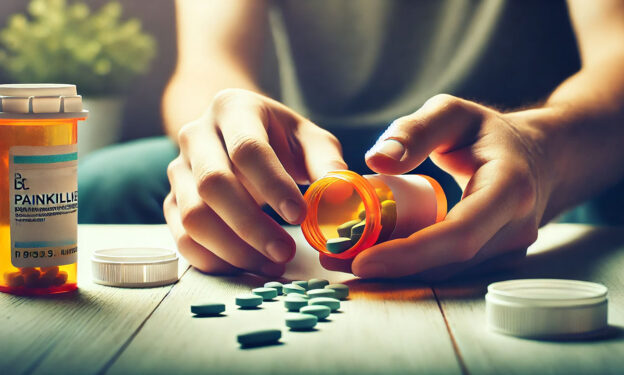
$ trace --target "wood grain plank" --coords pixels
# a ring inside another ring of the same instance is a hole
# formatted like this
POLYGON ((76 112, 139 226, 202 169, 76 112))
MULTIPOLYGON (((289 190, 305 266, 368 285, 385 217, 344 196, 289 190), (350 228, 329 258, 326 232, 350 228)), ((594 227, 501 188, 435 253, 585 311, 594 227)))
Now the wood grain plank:
POLYGON ((550 374, 621 374, 624 368, 624 270, 624 228, 604 228, 598 229, 587 226, 564 224, 553 224, 542 229, 537 242, 530 248, 528 257, 514 270, 485 277, 440 285, 435 290, 459 349, 459 353, 469 372, 476 374, 525 374, 529 373, 550 374), (485 325, 485 295, 487 286, 490 282, 519 278, 561 278, 585 280, 603 283, 609 288, 609 322, 612 327, 608 335, 600 339, 588 341, 539 341, 516 338, 488 332, 485 325))
POLYGON ((430 288, 418 284, 347 281, 354 276, 323 270, 318 263, 317 253, 305 244, 298 228, 287 228, 297 240, 298 252, 286 274, 289 279, 308 279, 312 277, 323 277, 335 282, 346 281, 351 285, 352 297, 342 305, 341 313, 331 315, 331 321, 319 323, 315 332, 292 332, 287 330, 283 322, 285 314, 282 298, 274 302, 265 302, 261 309, 251 311, 235 309, 234 296, 262 284, 265 280, 251 276, 224 278, 207 276, 191 269, 174 288, 107 373, 114 374, 139 373, 162 374, 206 373, 225 374, 241 373, 302 374, 386 374, 399 373, 458 374, 460 370, 444 321, 430 288), (244 350, 239 348, 235 338, 238 333, 261 328, 281 328, 283 333, 282 345, 244 350), (196 318, 191 316, 188 306, 197 301, 220 301, 226 303, 227 309, 224 317, 212 318, 196 318))
MULTIPOLYGON (((0 374, 40 373, 86 374, 97 373, 132 335, 171 289, 171 286, 146 289, 127 289, 106 287, 91 283, 91 271, 90 254, 94 249, 124 246, 152 246, 176 248, 164 226, 159 229, 148 226, 123 227, 117 226, 79 226, 79 273, 78 277, 79 291, 71 294, 46 297, 22 297, 0 294, 0 374)), ((182 261, 181 270, 189 267, 182 261)))

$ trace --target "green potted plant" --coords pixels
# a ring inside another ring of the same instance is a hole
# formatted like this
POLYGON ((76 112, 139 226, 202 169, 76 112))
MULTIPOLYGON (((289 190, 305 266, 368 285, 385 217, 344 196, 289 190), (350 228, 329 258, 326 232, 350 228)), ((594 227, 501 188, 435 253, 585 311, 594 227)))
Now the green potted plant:
POLYGON ((83 97, 84 106, 90 111, 90 116, 79 132, 79 144, 81 154, 114 142, 118 140, 125 93, 136 76, 146 72, 155 54, 156 44, 153 37, 143 32, 140 21, 134 18, 126 20, 121 19, 122 8, 119 2, 109 2, 93 13, 84 2, 61 0, 32 0, 28 5, 27 14, 15 14, 10 17, 6 26, 0 33, 0 66, 10 78, 19 83, 43 82, 76 84, 83 97))

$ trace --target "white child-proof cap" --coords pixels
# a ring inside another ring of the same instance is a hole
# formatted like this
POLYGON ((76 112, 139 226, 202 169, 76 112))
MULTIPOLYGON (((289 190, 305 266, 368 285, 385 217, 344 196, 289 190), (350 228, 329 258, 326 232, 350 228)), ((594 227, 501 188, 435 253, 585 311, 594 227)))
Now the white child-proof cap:
POLYGON ((156 248, 120 248, 116 249, 103 249, 94 251, 92 258, 92 276, 94 282, 104 285, 122 287, 152 287, 170 284, 178 281, 178 257, 175 251, 156 248))
POLYGON ((72 84, 40 84, 0 84, 0 118, 21 119, 43 118, 45 119, 68 118, 85 118, 89 112, 82 108, 82 97, 77 94, 76 86, 72 84))
POLYGON ((486 296, 486 312, 488 329, 501 333, 521 337, 550 339, 588 336, 600 332, 608 327, 607 320, 608 301, 607 296, 607 289, 604 285, 590 282, 572 280, 552 279, 520 279, 493 283, 488 286, 488 292, 486 296))

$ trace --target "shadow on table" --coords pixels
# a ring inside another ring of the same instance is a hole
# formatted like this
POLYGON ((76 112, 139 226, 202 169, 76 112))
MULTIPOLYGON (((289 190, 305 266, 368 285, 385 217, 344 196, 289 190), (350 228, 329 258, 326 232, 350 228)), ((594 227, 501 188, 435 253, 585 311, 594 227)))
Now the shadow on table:
POLYGON ((432 283, 436 293, 440 298, 449 299, 468 299, 483 298, 487 290, 487 285, 493 282, 506 280, 528 278, 556 278, 586 280, 600 282, 608 285, 610 280, 616 280, 624 263, 624 235, 621 228, 598 228, 582 235, 572 241, 557 245, 534 254, 530 254, 511 265, 502 268, 497 266, 498 259, 491 260, 480 265, 476 268, 458 275, 447 281, 432 283))

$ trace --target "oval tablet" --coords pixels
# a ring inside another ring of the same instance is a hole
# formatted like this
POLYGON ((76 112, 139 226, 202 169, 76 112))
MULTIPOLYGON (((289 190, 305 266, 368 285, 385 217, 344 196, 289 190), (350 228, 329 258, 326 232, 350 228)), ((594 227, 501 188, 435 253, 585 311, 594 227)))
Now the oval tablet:
POLYGON ((217 315, 225 311, 225 304, 221 303, 206 303, 204 304, 197 304, 191 305, 191 312, 197 315, 202 316, 211 316, 217 315))
POLYGON ((294 293, 301 294, 305 294, 306 292, 305 288, 302 287, 298 285, 292 284, 285 284, 283 287, 283 293, 286 294, 290 294, 294 293))
POLYGON ((252 346, 269 345, 278 342, 281 337, 281 330, 277 329, 268 329, 262 330, 253 331, 237 335, 237 341, 243 346, 252 346))
POLYGON ((320 289, 324 288, 327 285, 329 285, 329 282, 324 279, 320 279, 315 278, 308 280, 308 289, 311 290, 316 289, 320 289))
POLYGON ((235 300, 236 305, 240 306, 242 308, 251 308, 256 307, 262 304, 263 298, 260 296, 255 294, 249 293, 250 294, 245 294, 237 296, 235 300))
POLYGON ((331 309, 327 306, 323 305, 312 305, 308 306, 304 306, 298 311, 303 314, 310 314, 316 316, 319 321, 326 319, 330 314, 331 313, 331 309))
POLYGON ((326 249, 330 252, 336 254, 344 252, 352 246, 352 239, 348 237, 338 237, 336 238, 328 239, 326 243, 326 249))
POLYGON ((295 280, 297 281, 292 281, 292 284, 297 285, 305 289, 306 291, 308 288, 308 282, 303 280, 295 280))
POLYGON ((252 290, 252 293, 262 297, 263 301, 271 300, 276 297, 277 297, 278 293, 276 289, 272 288, 263 287, 261 288, 256 288, 252 290))
POLYGON ((315 289, 307 292, 308 296, 312 299, 320 297, 323 297, 336 298, 336 292, 332 289, 315 289))
POLYGON ((289 311, 299 311, 300 308, 308 305, 308 300, 305 299, 298 296, 287 296, 285 300, 284 299, 284 304, 285 308, 289 311))
POLYGON ((291 330, 308 330, 313 328, 317 324, 318 318, 314 315, 309 314, 293 313, 289 313, 286 315, 285 322, 287 327, 291 328, 291 330))
POLYGON ((267 288, 273 288, 277 290, 278 295, 281 295, 282 293, 283 284, 279 282, 275 281, 271 281, 264 284, 264 287, 267 288))
POLYGON ((330 284, 326 286, 325 285, 325 289, 331 289, 335 291, 335 298, 342 300, 346 299, 348 297, 349 293, 349 288, 347 285, 343 284, 330 284))
POLYGON ((309 304, 312 305, 323 305, 329 307, 333 313, 334 312, 340 308, 340 302, 338 299, 326 297, 318 297, 320 298, 315 298, 310 300, 309 304))

